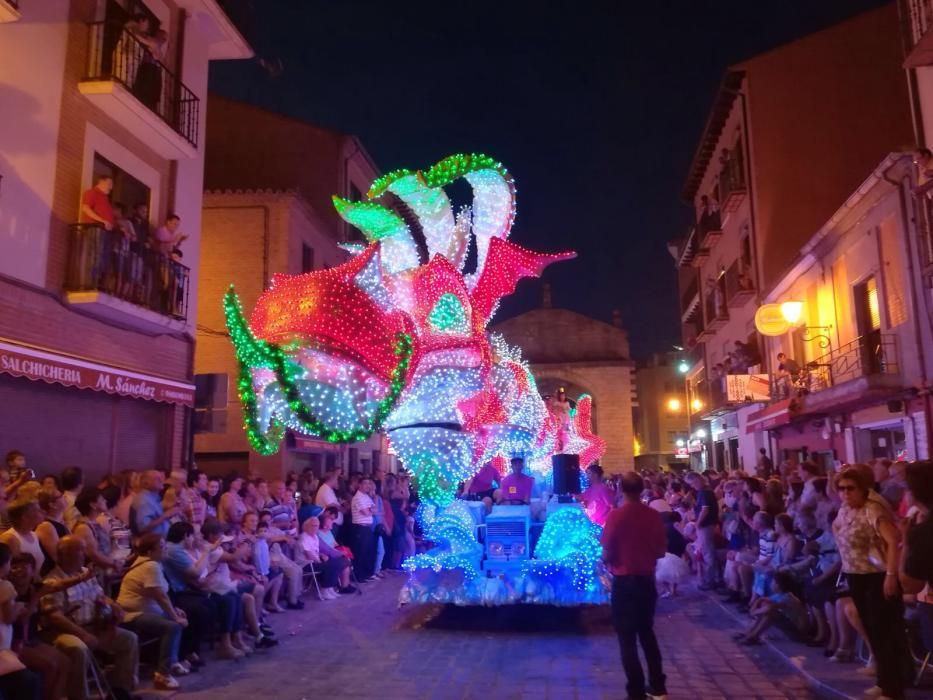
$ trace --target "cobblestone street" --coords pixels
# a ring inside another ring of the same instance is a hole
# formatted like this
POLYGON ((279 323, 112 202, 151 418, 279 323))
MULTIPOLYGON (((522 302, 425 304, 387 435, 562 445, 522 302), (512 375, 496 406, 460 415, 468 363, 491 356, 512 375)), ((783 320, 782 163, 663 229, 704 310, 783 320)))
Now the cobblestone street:
MULTIPOLYGON (((365 595, 323 603, 309 599, 305 611, 272 617, 282 646, 238 663, 214 661, 200 674, 184 677, 179 700, 254 699, 310 700, 314 698, 386 698, 515 700, 624 699, 624 679, 607 609, 508 608, 478 609, 415 607, 398 610, 395 601, 401 579, 390 579, 367 587, 365 595)), ((803 679, 792 671, 785 660, 764 646, 750 650, 736 646, 730 638, 736 624, 706 598, 692 594, 674 601, 660 601, 657 625, 665 661, 670 697, 694 700, 816 698, 803 679)))

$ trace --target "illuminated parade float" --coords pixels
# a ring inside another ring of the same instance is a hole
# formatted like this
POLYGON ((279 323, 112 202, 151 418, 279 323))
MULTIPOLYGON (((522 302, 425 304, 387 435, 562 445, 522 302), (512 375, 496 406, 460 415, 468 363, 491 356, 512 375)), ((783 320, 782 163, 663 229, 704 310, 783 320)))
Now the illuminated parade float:
POLYGON ((369 244, 352 247, 353 258, 339 267, 297 275, 275 275, 247 321, 232 287, 223 303, 240 370, 238 387, 248 436, 257 453, 275 453, 287 430, 337 443, 364 440, 378 430, 386 434, 401 462, 413 475, 421 504, 418 515, 432 548, 403 562, 410 576, 401 594, 401 601, 471 604, 541 603, 565 605, 606 602, 607 594, 600 563, 599 527, 573 498, 555 496, 552 461, 573 464, 573 480, 579 482, 581 469, 599 460, 605 443, 590 431, 591 398, 583 395, 572 407, 565 399, 544 401, 519 350, 485 331, 502 297, 511 294, 522 278, 539 276, 547 265, 573 257, 572 253, 549 255, 527 250, 507 241, 515 215, 515 182, 501 164, 482 154, 451 155, 425 171, 398 170, 375 181, 362 202, 333 198, 338 213, 365 234, 369 244), (529 504, 495 505, 456 498, 458 486, 492 463, 503 476, 517 455, 536 482, 529 504), (456 212, 444 188, 463 178, 473 190, 472 203, 456 212), (474 272, 465 269, 472 245, 477 263, 474 272), (411 228, 398 211, 410 212, 411 228))

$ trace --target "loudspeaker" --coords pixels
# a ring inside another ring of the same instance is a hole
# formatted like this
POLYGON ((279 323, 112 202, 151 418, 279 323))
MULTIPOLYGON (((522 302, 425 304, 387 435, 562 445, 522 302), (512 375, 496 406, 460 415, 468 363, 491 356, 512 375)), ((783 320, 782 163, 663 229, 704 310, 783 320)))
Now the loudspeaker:
POLYGON ((575 494, 580 493, 580 481, 579 458, 577 454, 554 454, 552 460, 554 493, 558 495, 575 494))

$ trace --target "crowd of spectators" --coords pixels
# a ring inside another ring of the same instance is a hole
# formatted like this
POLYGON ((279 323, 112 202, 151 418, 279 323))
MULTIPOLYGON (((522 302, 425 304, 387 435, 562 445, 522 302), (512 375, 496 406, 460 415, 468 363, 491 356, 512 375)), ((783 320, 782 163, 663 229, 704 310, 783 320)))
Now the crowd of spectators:
POLYGON ((11 451, 0 471, 0 700, 85 700, 100 677, 118 699, 128 697, 139 684, 139 660, 151 661, 153 686, 164 691, 179 688, 179 678, 202 668, 209 644, 216 659, 237 660, 278 645, 273 620, 280 614, 304 608, 303 594, 314 591, 323 602, 360 592, 360 584, 381 580, 415 549, 409 477, 395 474, 351 475, 347 481, 334 472, 319 481, 310 470, 271 482, 230 474, 222 480, 196 470, 121 472, 88 484, 80 467, 67 467, 60 474, 38 476, 29 468, 21 451, 11 451))
POLYGON ((839 465, 828 471, 810 461, 787 460, 772 474, 771 461, 764 455, 754 476, 740 471, 678 474, 658 471, 645 473, 644 503, 661 512, 668 534, 667 554, 658 564, 656 576, 662 597, 677 596, 677 587, 694 579, 701 590, 720 593, 724 601, 748 616, 748 627, 734 636, 741 645, 759 645, 764 632, 773 626, 802 644, 821 649, 832 663, 861 665, 855 671, 877 680, 867 692, 872 696, 899 700, 914 681, 916 665, 930 650, 919 629, 933 629, 933 523, 933 462, 904 463, 880 459, 870 464, 839 465))

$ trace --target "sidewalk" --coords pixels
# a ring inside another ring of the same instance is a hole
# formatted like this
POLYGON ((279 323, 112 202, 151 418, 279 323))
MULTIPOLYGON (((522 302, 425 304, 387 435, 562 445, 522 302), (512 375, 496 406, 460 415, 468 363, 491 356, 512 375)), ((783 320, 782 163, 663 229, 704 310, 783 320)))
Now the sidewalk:
MULTIPOLYGON (((812 689, 827 699, 840 700, 862 700, 864 691, 875 684, 874 676, 862 674, 855 672, 864 666, 863 660, 852 663, 832 663, 824 656, 822 647, 811 647, 789 640, 781 631, 772 628, 761 637, 762 645, 775 653, 804 678, 812 689)), ((737 611, 735 607, 725 604, 715 594, 705 594, 711 603, 723 610, 736 624, 736 631, 748 627, 749 618, 737 611)), ((920 688, 915 688, 908 691, 907 698, 911 700, 933 697, 933 684, 931 684, 931 673, 928 671, 920 688)))

